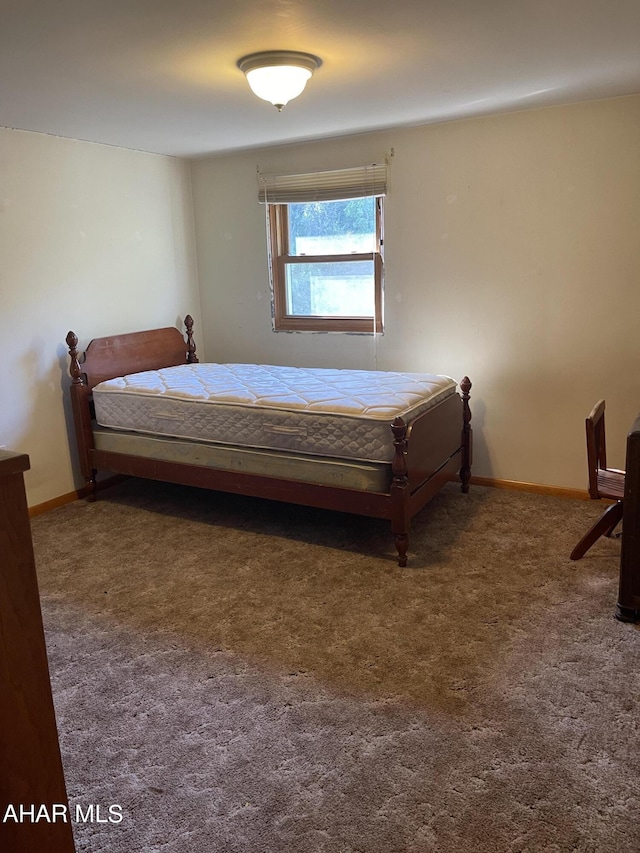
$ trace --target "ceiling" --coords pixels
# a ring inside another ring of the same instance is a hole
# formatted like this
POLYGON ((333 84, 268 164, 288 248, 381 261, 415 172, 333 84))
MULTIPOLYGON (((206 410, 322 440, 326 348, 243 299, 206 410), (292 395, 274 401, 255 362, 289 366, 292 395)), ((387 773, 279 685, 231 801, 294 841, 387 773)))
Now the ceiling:
POLYGON ((0 9, 0 125, 164 154, 193 156, 399 126, 408 126, 497 112, 640 92, 640 0, 315 0, 34 0, 3 0, 0 9), (273 106, 254 97, 235 62, 246 53, 272 49, 300 50, 321 56, 323 63, 302 94, 279 114, 273 106))

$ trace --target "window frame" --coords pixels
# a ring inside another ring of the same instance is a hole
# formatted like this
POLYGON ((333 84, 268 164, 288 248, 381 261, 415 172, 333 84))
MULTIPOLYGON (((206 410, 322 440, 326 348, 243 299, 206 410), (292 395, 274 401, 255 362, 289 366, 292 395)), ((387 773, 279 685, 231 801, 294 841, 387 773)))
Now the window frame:
POLYGON ((327 255, 291 255, 289 249, 288 203, 267 203, 267 212, 269 247, 269 261, 272 295, 274 331, 345 332, 367 334, 382 334, 384 329, 383 314, 384 269, 383 250, 384 245, 383 224, 383 196, 374 196, 375 206, 376 248, 373 252, 327 255), (374 306, 375 316, 362 317, 333 315, 329 316, 294 315, 287 313, 286 266, 301 263, 354 262, 353 261, 374 261, 374 306))

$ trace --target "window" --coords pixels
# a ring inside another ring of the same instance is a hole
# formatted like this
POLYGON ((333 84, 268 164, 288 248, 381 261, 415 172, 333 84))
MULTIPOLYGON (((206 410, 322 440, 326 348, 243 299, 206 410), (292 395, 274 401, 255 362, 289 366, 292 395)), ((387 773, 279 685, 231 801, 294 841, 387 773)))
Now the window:
POLYGON ((386 167, 382 167, 385 181, 380 181, 381 167, 363 167, 356 170, 262 179, 261 198, 267 205, 268 219, 270 271, 272 283, 274 330, 368 332, 383 332, 383 284, 383 192, 386 185, 386 167))

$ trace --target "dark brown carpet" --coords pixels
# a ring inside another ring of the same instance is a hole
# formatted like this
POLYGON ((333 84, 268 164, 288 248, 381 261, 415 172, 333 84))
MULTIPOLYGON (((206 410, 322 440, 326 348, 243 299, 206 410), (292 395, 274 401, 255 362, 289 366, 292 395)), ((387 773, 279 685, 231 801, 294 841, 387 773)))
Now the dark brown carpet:
POLYGON ((33 519, 33 533, 62 751, 71 803, 122 806, 122 823, 75 823, 77 850, 111 853, 456 853, 467 851, 622 853, 640 850, 639 708, 640 629, 614 620, 620 541, 603 539, 577 564, 567 559, 572 547, 602 508, 596 504, 476 487, 466 497, 452 484, 414 520, 408 569, 399 569, 386 522, 131 480, 105 493, 97 504, 74 503, 33 519))

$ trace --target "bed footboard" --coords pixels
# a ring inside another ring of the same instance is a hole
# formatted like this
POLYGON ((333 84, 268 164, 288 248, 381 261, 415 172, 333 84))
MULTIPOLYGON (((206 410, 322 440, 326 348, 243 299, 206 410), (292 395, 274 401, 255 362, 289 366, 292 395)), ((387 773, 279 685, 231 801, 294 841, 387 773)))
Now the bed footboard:
POLYGON ((444 485, 458 474, 461 482, 461 489, 465 494, 469 490, 472 456, 472 444, 471 413, 469 403, 472 384, 467 376, 460 383, 461 394, 453 395, 409 424, 397 417, 392 424, 395 451, 392 466, 393 476, 391 488, 391 522, 400 566, 406 566, 409 540, 410 520, 444 485))

